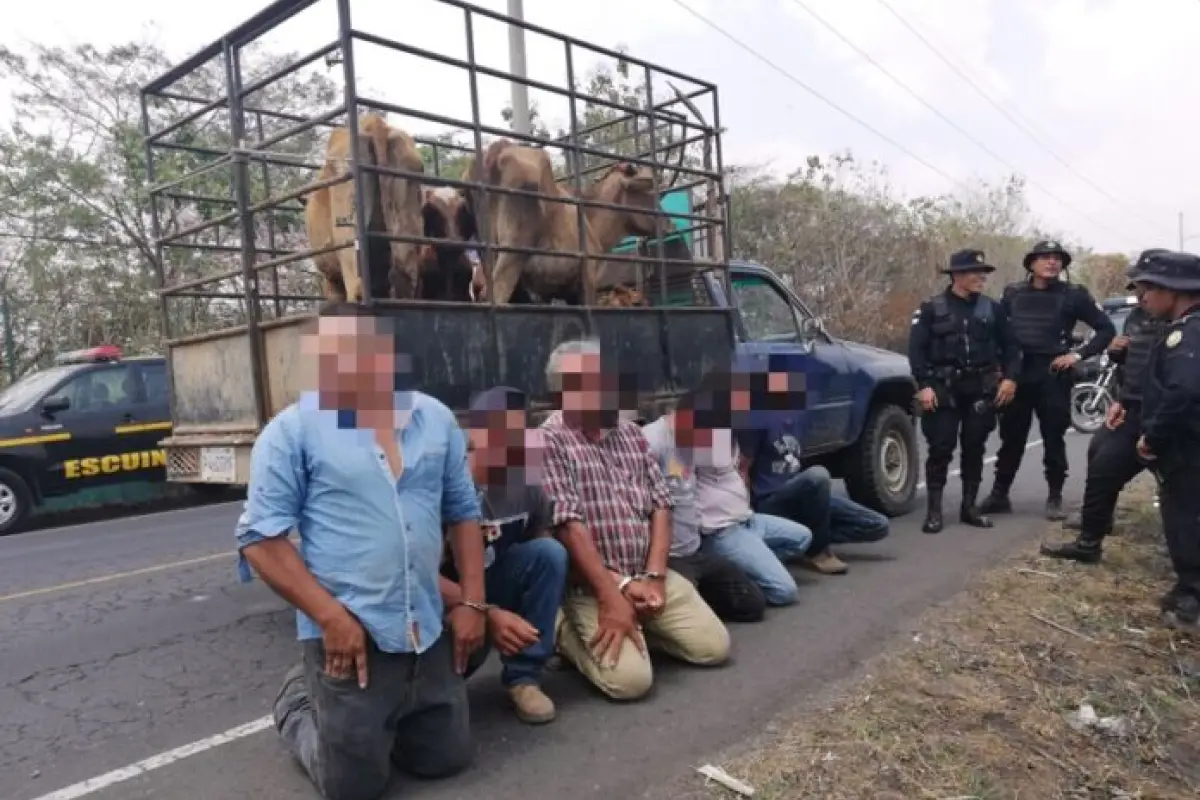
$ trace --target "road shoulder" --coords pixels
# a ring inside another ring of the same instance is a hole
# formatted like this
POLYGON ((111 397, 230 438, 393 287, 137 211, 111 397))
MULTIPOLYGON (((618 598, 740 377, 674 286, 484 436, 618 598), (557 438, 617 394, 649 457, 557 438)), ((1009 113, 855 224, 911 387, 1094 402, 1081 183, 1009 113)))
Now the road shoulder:
MULTIPOLYGON (((1157 600, 1170 587, 1171 573, 1147 478, 1128 491, 1101 566, 1085 566, 1038 557, 1036 543, 975 579, 964 593, 924 614, 911 633, 868 662, 832 693, 824 708, 795 709, 767 725, 763 735, 711 762, 755 788, 755 798, 811 797, 850 798, 1086 796, 1200 797, 1200 747, 1194 734, 1200 724, 1200 640, 1161 627, 1157 600)), ((694 775, 676 785, 672 797, 731 797, 735 795, 694 775)))

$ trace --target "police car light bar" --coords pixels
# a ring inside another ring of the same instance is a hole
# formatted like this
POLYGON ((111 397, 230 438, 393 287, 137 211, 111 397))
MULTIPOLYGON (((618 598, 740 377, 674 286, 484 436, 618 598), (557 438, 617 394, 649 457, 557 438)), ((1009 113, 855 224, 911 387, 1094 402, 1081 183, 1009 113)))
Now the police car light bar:
POLYGON ((63 353, 55 358, 55 364, 60 365, 90 363, 96 363, 120 360, 122 356, 122 351, 120 347, 115 345, 107 345, 63 353))

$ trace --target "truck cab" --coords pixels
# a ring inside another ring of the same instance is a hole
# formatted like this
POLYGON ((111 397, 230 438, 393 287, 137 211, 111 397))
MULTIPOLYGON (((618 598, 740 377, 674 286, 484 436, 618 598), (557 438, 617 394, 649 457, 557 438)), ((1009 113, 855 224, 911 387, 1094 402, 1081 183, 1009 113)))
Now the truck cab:
POLYGON ((835 477, 844 478, 851 498, 893 517, 909 512, 914 504, 918 470, 918 454, 913 413, 916 388, 906 356, 838 338, 829 333, 821 319, 767 267, 750 262, 730 261, 730 282, 733 298, 726 298, 724 284, 711 272, 704 277, 717 304, 736 307, 737 357, 742 360, 778 356, 803 375, 806 403, 801 415, 802 447, 808 463, 825 465, 835 477))
POLYGON ((0 534, 16 531, 34 508, 48 498, 123 482, 165 479, 165 455, 158 442, 171 428, 165 361, 159 356, 124 358, 119 346, 102 346, 58 355, 52 367, 30 373, 0 393, 0 534))

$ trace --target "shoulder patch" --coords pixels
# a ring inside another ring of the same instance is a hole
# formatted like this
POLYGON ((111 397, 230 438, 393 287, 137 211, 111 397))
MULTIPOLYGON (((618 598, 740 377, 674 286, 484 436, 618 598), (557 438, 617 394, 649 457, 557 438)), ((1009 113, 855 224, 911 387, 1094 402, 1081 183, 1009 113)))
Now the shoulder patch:
POLYGON ((1182 332, 1179 330, 1175 330, 1169 334, 1165 341, 1166 346, 1170 348, 1176 347, 1182 340, 1182 332))

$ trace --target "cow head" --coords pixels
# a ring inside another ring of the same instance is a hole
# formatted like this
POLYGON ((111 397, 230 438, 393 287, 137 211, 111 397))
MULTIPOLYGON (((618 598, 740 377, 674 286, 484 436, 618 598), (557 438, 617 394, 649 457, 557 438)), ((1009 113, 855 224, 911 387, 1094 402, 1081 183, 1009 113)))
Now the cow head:
POLYGON ((627 234, 638 236, 653 236, 655 232, 655 215, 642 212, 658 210, 659 204, 653 172, 650 168, 623 162, 612 166, 594 185, 594 197, 604 202, 625 206, 626 210, 610 212, 620 215, 627 234))

